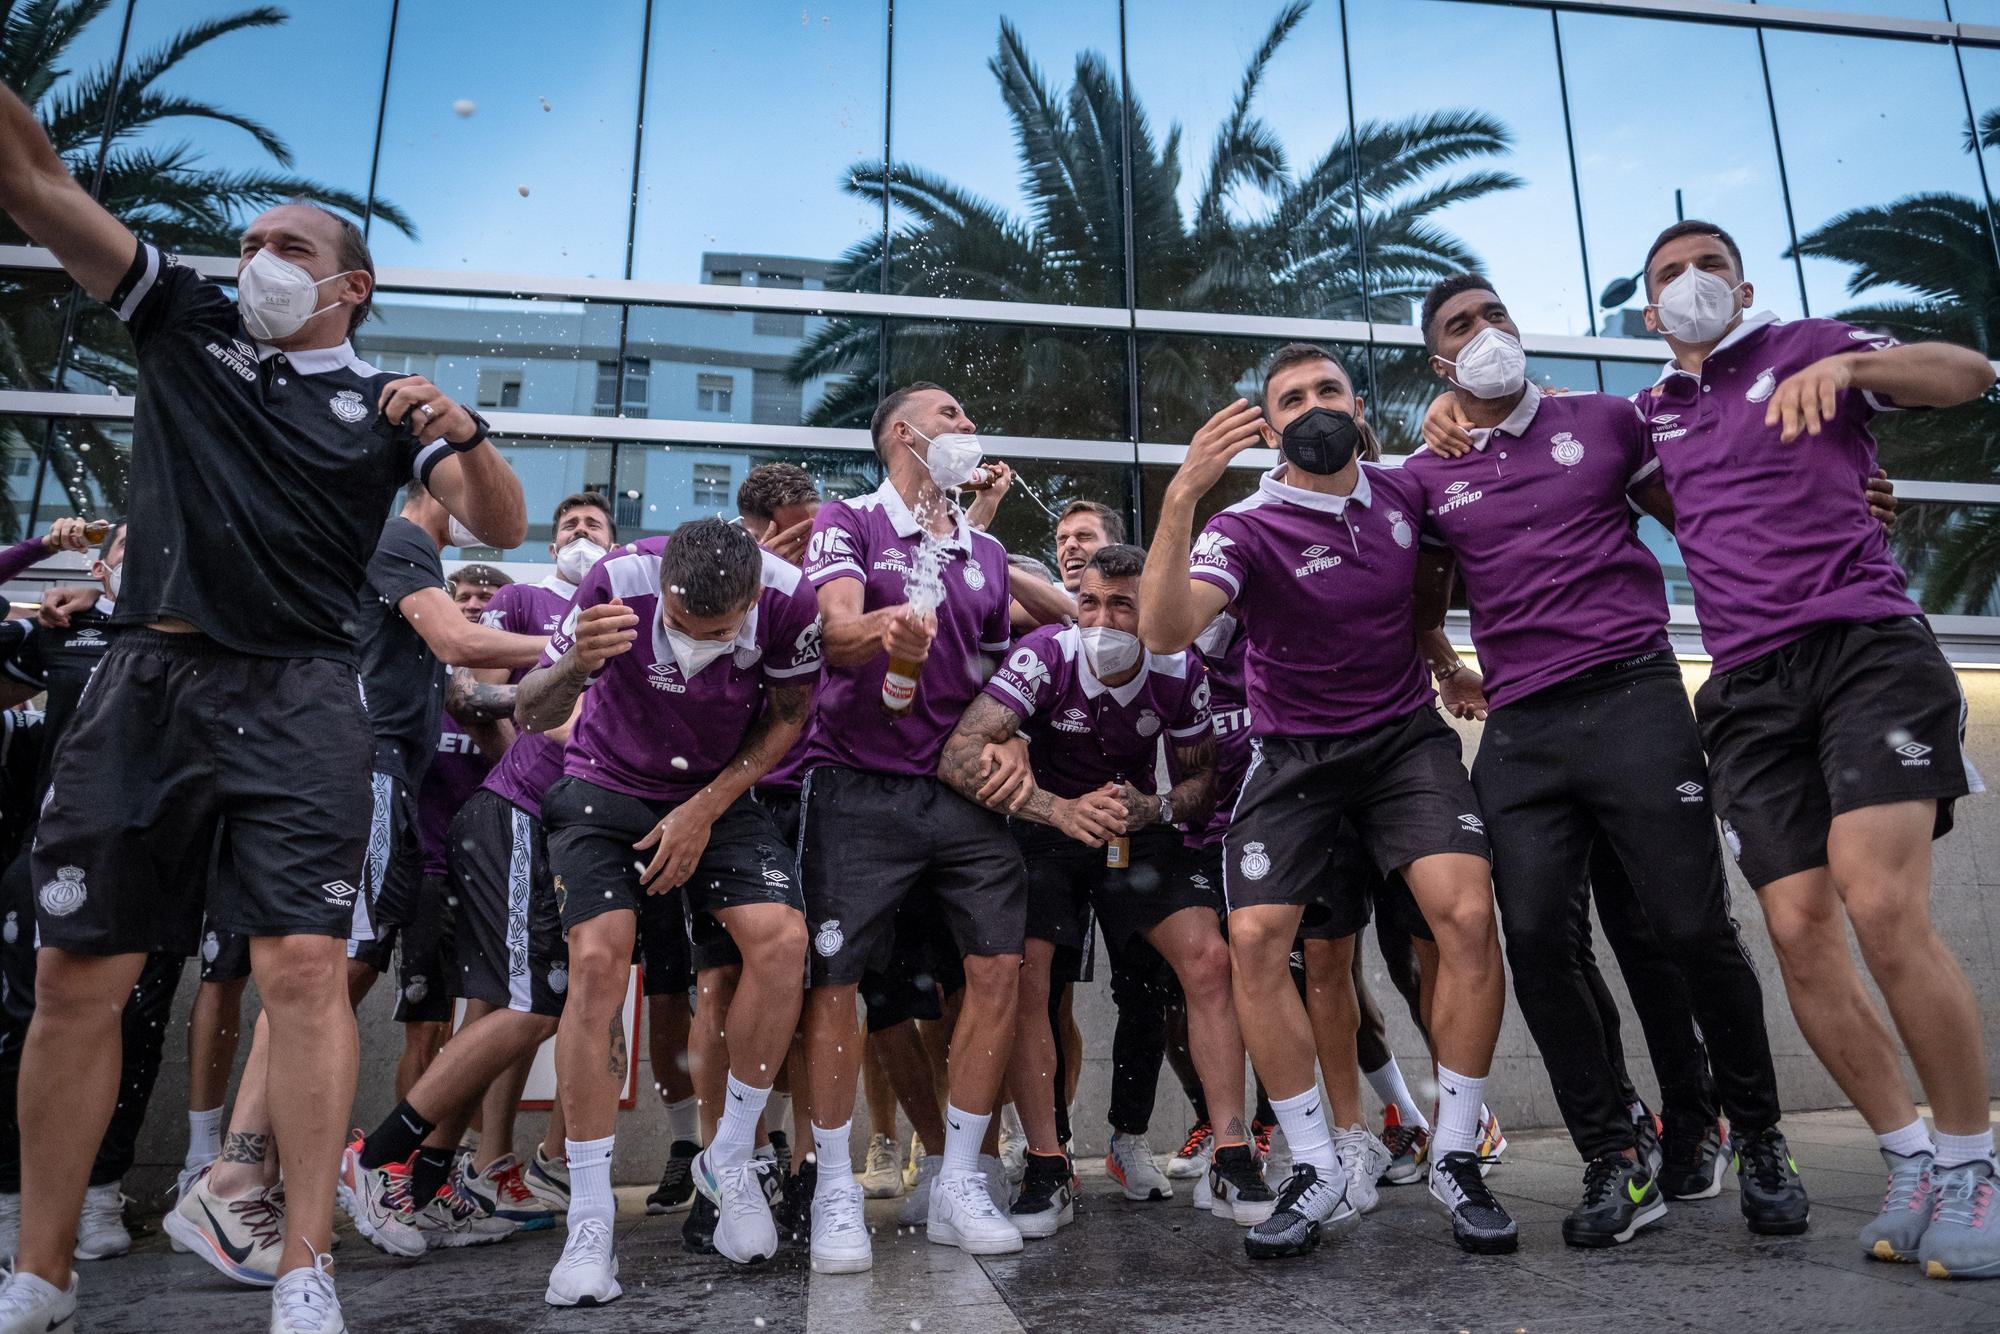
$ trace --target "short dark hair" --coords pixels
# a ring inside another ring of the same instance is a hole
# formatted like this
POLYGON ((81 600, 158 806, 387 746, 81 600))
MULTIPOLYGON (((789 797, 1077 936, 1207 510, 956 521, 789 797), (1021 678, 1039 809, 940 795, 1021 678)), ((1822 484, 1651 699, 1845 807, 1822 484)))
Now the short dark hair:
POLYGON ((918 392, 929 390, 943 391, 941 385, 927 381, 915 381, 892 392, 881 400, 871 417, 869 428, 879 462, 888 463, 883 441, 887 430, 910 396, 918 392))
POLYGON ((1126 537, 1126 529, 1124 516, 1111 507, 1095 501, 1079 499, 1071 502, 1064 507, 1058 517, 1058 526, 1076 514, 1091 514, 1099 519, 1107 544, 1123 543, 1126 537))
POLYGON ((663 554, 661 574, 662 587, 676 592, 688 614, 703 617, 719 617, 746 606, 757 597, 761 586, 763 551, 740 525, 712 517, 686 522, 673 531, 663 554))
POLYGON ((474 584, 498 589, 514 582, 505 572, 490 564, 470 563, 460 567, 447 577, 448 589, 455 594, 460 584, 474 584))
POLYGON ((1138 577, 1142 574, 1147 553, 1138 546, 1124 543, 1108 543, 1093 552, 1086 566, 1086 571, 1095 570, 1102 577, 1109 579, 1138 577))
POLYGON ((343 271, 360 270, 370 277, 370 292, 350 313, 347 332, 349 336, 372 314, 372 302, 375 278, 375 270, 364 232, 356 223, 319 200, 298 194, 285 200, 285 204, 313 209, 332 220, 337 228, 336 261, 343 271))
POLYGON ((1744 266, 1740 248, 1732 236, 1718 225, 1700 219, 1689 219, 1677 222, 1661 231, 1648 249, 1642 269, 1642 277, 1648 298, 1654 295, 1650 272, 1652 261, 1664 245, 1678 238, 1691 235, 1709 236, 1720 240, 1730 255, 1739 278, 1744 277, 1744 266))
POLYGON ((560 525, 565 515, 572 509, 583 507, 595 507, 604 514, 614 540, 617 535, 617 525, 612 502, 601 493, 594 491, 583 491, 566 496, 555 508, 551 522, 552 530, 560 525))
POLYGON ((1468 291, 1486 291, 1497 296, 1491 279, 1476 273, 1464 272, 1446 277, 1433 285, 1427 292, 1422 303, 1420 323, 1426 351, 1435 353, 1436 343, 1433 336, 1436 319, 1443 306, 1454 297, 1468 291))
POLYGON ((1266 358, 1260 369, 1259 406, 1268 414, 1269 410, 1268 387, 1273 377, 1283 370, 1305 362, 1320 360, 1332 361, 1352 383, 1352 377, 1338 357, 1321 345, 1307 342, 1291 342, 1280 346, 1266 358))
POLYGON ((752 467, 739 487, 736 498, 738 511, 743 516, 765 520, 772 519, 777 510, 788 506, 810 504, 822 498, 809 473, 797 465, 781 462, 769 462, 752 467))

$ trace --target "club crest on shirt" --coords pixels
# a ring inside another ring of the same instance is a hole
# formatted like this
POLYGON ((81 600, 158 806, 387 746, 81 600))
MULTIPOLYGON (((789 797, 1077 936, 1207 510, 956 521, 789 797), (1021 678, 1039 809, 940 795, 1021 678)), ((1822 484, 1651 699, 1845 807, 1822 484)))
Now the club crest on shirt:
POLYGON ((1262 842, 1252 842, 1246 845, 1238 867, 1247 880, 1259 880, 1266 876, 1271 869, 1271 863, 1262 842))
POLYGON ((1197 683, 1191 702, 1192 707, 1198 711, 1207 707, 1211 696, 1211 689, 1209 679, 1205 675, 1197 683))
POLYGON ((52 917, 65 917, 79 910, 88 898, 83 869, 75 866, 65 866, 58 869, 56 878, 44 884, 39 891, 38 904, 43 913, 52 917))
POLYGON ((1139 736, 1149 738, 1157 734, 1161 726, 1161 721, 1157 714, 1151 709, 1143 709, 1135 725, 1135 729, 1139 736))
POLYGON ((815 949, 823 957, 832 957, 840 951, 844 943, 844 937, 839 920, 833 919, 822 923, 814 938, 815 949))
POLYGON ((546 981, 549 991, 553 994, 559 996, 566 993, 568 981, 566 964, 558 962, 551 965, 546 976, 546 981))
POLYGON ((1413 542, 1413 530, 1402 512, 1393 510, 1388 513, 1391 537, 1401 548, 1408 549, 1413 542))
POLYGON ((1584 445, 1570 432, 1564 431, 1551 438, 1551 454, 1556 462, 1567 467, 1573 466, 1581 461, 1584 455, 1584 445))
POLYGON ((0 940, 9 945, 17 943, 19 936, 18 912, 10 911, 5 916, 4 924, 0 924, 0 940))
POLYGON ((353 390, 339 390, 329 401, 329 408, 338 419, 351 424, 361 422, 368 414, 368 408, 360 393, 353 390))
POLYGON ((967 587, 976 592, 982 590, 986 584, 985 576, 976 564, 969 562, 962 566, 962 577, 967 587))
POLYGON ((1746 393, 1746 400, 1753 403, 1761 403, 1770 398, 1775 391, 1776 385, 1775 368, 1766 368, 1756 378, 1746 393))

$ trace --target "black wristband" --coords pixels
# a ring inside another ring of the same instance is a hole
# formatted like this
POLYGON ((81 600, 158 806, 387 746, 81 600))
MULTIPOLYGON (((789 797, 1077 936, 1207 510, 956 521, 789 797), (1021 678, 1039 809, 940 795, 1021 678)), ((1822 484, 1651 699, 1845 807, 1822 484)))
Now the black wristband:
POLYGON ((475 425, 475 434, 469 439, 463 442, 446 441, 453 452, 464 453, 487 441, 490 435, 490 423, 474 410, 468 408, 464 409, 475 425))

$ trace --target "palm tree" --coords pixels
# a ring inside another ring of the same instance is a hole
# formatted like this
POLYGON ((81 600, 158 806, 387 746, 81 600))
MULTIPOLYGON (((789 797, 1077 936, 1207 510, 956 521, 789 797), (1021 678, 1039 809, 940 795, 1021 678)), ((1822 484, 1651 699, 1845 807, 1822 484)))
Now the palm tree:
MULTIPOLYGON (((1071 87, 1059 94, 1036 68, 1017 29, 1003 18, 991 69, 1012 122, 1029 215, 1021 219, 919 165, 863 162, 848 170, 846 189, 860 199, 889 199, 902 219, 887 236, 864 239, 844 254, 834 283, 846 290, 875 290, 887 250, 892 291, 903 294, 1119 307, 1126 305, 1123 161, 1128 155, 1140 305, 1327 318, 1363 318, 1369 309, 1402 311, 1438 277, 1479 266, 1477 255, 1431 220, 1440 209, 1520 184, 1505 172, 1454 167, 1507 152, 1512 138, 1502 123, 1478 111, 1443 111, 1393 122, 1368 121, 1339 136, 1299 171, 1253 106, 1267 66, 1306 15, 1311 0, 1293 0, 1281 9, 1244 70, 1231 111, 1215 135, 1191 213, 1182 212, 1179 124, 1159 140, 1136 94, 1127 106, 1110 63, 1097 51, 1079 53, 1071 87)), ((884 367, 877 321, 835 319, 802 346, 790 370, 795 379, 837 376, 813 417, 816 424, 864 424, 886 382, 947 381, 995 432, 1031 434, 1024 412, 1047 434, 1100 439, 1128 435, 1125 336, 969 327, 949 322, 897 324, 884 367)), ((1141 345, 1139 394, 1150 430, 1189 430, 1255 364, 1257 350, 1219 339, 1149 338, 1141 345)))
MULTIPOLYGON (((193 23, 150 52, 128 54, 121 71, 108 64, 84 71, 71 70, 66 55, 80 34, 109 7, 110 0, 12 0, 0 8, 0 79, 31 107, 72 174, 87 184, 98 179, 100 147, 105 151, 96 197, 143 239, 170 250, 206 254, 233 254, 243 217, 299 195, 360 217, 370 212, 367 198, 291 173, 292 153, 277 133, 253 119, 163 86, 183 59, 236 32, 280 27, 288 16, 276 7, 261 6, 193 23), (140 135, 175 117, 230 124, 248 135, 277 168, 230 170, 208 164, 188 143, 138 143, 140 135)), ((49 275, 0 277, 0 386, 53 390, 71 284, 49 275)), ((48 466, 79 510, 91 506, 93 483, 113 512, 124 508, 124 459, 112 438, 87 422, 56 434, 48 466)), ((128 339, 109 313, 91 305, 76 312, 68 371, 82 381, 130 394, 136 382, 128 339)), ((395 205, 375 200, 372 213, 408 236, 416 233, 411 219, 395 205)), ((7 452, 40 447, 9 421, 0 425, 7 452)), ((0 243, 28 243, 13 221, 0 215, 0 243)), ((11 537, 15 513, 5 507, 0 522, 11 537)))

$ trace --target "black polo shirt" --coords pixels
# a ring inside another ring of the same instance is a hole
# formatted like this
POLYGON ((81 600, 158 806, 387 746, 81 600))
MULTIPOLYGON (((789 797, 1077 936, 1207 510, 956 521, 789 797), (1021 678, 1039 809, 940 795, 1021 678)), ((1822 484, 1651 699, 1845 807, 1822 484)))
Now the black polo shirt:
POLYGON ((33 808, 37 813, 48 784, 53 758, 92 674, 116 635, 112 617, 96 607, 73 614, 69 627, 55 630, 21 618, 0 621, 0 670, 9 678, 45 693, 43 744, 34 777, 33 808))
POLYGON ((426 588, 446 588, 439 549, 422 527, 399 515, 387 520, 367 569, 366 584, 358 609, 360 665, 366 706, 375 740, 375 771, 396 775, 412 788, 420 782, 438 743, 446 669, 398 607, 403 598, 426 588))
POLYGON ((441 441, 420 449, 407 427, 391 427, 376 410, 381 387, 394 377, 356 358, 351 345, 286 354, 254 341, 243 327, 234 302, 221 288, 144 242, 108 303, 131 330, 140 374, 135 402, 127 556, 115 621, 122 626, 178 617, 236 651, 273 657, 317 657, 354 662, 358 598, 383 519, 400 487, 413 477, 424 479, 450 448, 441 441))

